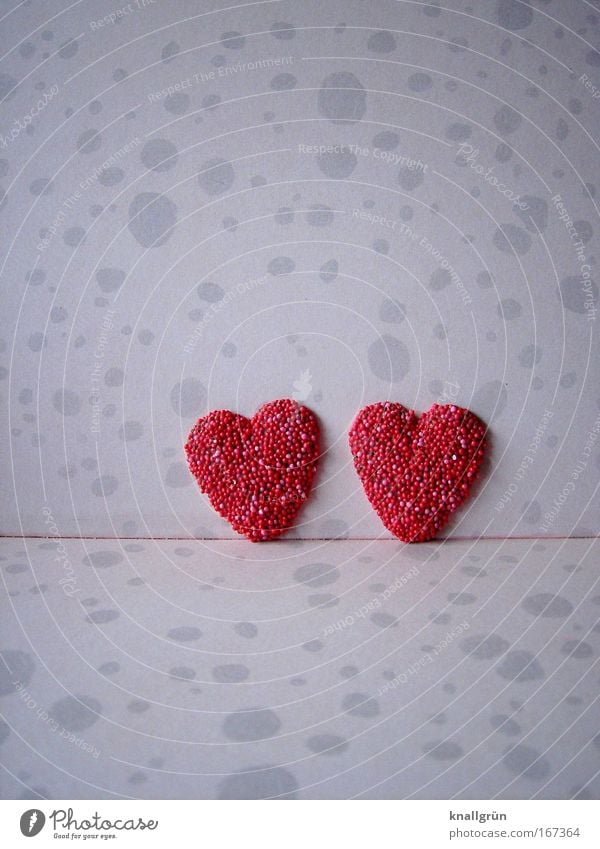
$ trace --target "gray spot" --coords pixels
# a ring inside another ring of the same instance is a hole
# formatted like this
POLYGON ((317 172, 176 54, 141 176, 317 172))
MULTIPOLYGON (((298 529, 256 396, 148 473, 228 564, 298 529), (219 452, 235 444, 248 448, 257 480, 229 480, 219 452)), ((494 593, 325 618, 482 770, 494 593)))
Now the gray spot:
POLYGON ((452 123, 447 127, 445 135, 447 139, 454 141, 460 142, 464 141, 472 135, 472 128, 468 125, 460 123, 452 123))
POLYGON ((340 674, 342 678, 349 679, 355 676, 359 673, 359 669, 353 665, 346 665, 340 669, 340 674))
POLYGON ((310 211, 307 212, 306 219, 309 225, 317 227, 322 227, 330 225, 334 219, 334 214, 330 207, 320 204, 311 205, 310 211))
POLYGON ((325 520, 319 524, 319 535, 325 539, 343 539, 348 537, 349 533, 349 529, 347 525, 343 520, 334 518, 325 520))
POLYGON ((81 401, 76 393, 68 389, 58 389, 53 396, 53 408, 64 416, 72 416, 78 414, 81 408, 81 401))
POLYGON ((422 171, 412 170, 406 166, 399 169, 399 181, 401 188, 408 192, 409 191, 413 191, 423 183, 424 179, 422 171))
POLYGON ((509 648, 510 644, 503 638, 496 634, 488 635, 471 635, 463 640, 460 645, 461 649, 464 653, 473 657, 479 660, 489 660, 497 657, 501 655, 509 648))
POLYGON ((541 349, 533 345, 528 345, 521 350, 518 358, 520 365, 526 368, 531 368, 540 362, 542 354, 541 349))
POLYGON ((368 360, 370 368, 373 374, 382 381, 395 383, 403 379, 409 371, 410 357, 407 347, 398 339, 390 335, 384 334, 373 342, 368 349, 368 360))
POLYGON ((240 636, 246 638, 254 638, 258 635, 258 630, 257 626, 253 623, 249 622, 238 622, 234 627, 235 632, 240 636))
POLYGON ((405 320, 406 313, 406 309, 405 305, 394 299, 386 298, 382 303, 379 310, 379 316, 381 320, 387 323, 400 323, 405 320))
POLYGON ((268 265, 268 269, 269 273, 275 276, 278 276, 290 273, 295 269, 295 264, 290 257, 282 256, 273 258, 268 265))
POLYGON ((294 578, 297 582, 302 583, 312 588, 319 588, 336 582, 340 578, 340 573, 337 568, 325 563, 314 563, 310 564, 306 564, 298 568, 294 573, 294 578))
POLYGON ((79 732, 94 725, 102 714, 102 710, 100 702, 94 698, 82 695, 74 696, 69 696, 59 700, 52 705, 47 713, 66 730, 72 732, 79 732))
POLYGON ((533 11, 529 5, 529 0, 498 0, 496 12, 499 24, 508 30, 515 31, 525 28, 530 25, 533 18, 533 11))
POLYGON ((269 709, 255 709, 253 710, 239 710, 227 716, 223 726, 223 732, 228 739, 241 742, 256 741, 274 737, 281 728, 281 722, 275 713, 269 709))
POLYGON ((578 314, 586 314, 589 308, 586 309, 586 304, 592 303, 597 304, 599 295, 597 286, 595 282, 588 280, 588 292, 584 292, 582 277, 568 277, 561 281, 560 286, 557 293, 563 304, 569 310, 578 314))
POLYGON ((78 44, 77 39, 71 38, 63 43, 58 51, 59 58, 68 59, 73 58, 77 54, 78 50, 78 44))
POLYGON ((337 606, 339 603, 339 598, 330 593, 319 593, 308 596, 307 601, 310 607, 317 608, 326 609, 337 606))
POLYGON ((162 49, 161 54, 161 61, 164 63, 168 63, 172 61, 179 54, 180 50, 180 46, 176 41, 171 41, 165 45, 162 49))
POLYGON ((373 138, 373 146, 380 150, 387 151, 395 149, 399 143, 399 136, 395 132, 389 131, 382 131, 373 138))
POLYGON ((119 483, 117 478, 111 475, 103 475, 94 480, 91 485, 91 490, 93 494, 99 497, 107 497, 113 494, 117 490, 119 483))
POLYGON ((228 49, 241 49, 245 43, 245 37, 240 33, 236 31, 227 31, 221 37, 221 44, 228 49))
POLYGON ((98 178, 99 182, 103 185, 108 187, 116 185, 124 179, 125 174, 123 170, 117 167, 104 168, 98 178))
POLYGON ((519 202, 527 204, 528 209, 522 209, 517 206, 513 205, 513 210, 517 216, 521 219, 527 229, 532 232, 543 231, 546 229, 548 221, 548 206, 545 200, 539 197, 528 195, 522 195, 519 202))
POLYGON ((96 151, 101 147, 102 141, 102 136, 96 129, 90 129, 83 132, 79 137, 77 141, 77 150, 82 154, 90 154, 96 151))
POLYGON ((392 627, 398 624, 398 619, 391 614, 381 611, 377 611, 372 614, 370 618, 374 624, 383 629, 392 627))
POLYGON ((107 386, 122 386, 124 379, 124 371, 118 368, 114 367, 109 369, 108 369, 105 375, 105 382, 107 386))
POLYGON ((322 265, 320 269, 320 278, 323 282, 328 283, 333 282, 337 278, 339 266, 337 260, 331 259, 322 265))
POLYGON ((196 378, 185 378, 182 382, 174 385, 170 394, 170 401, 172 408, 177 415, 186 418, 198 416, 199 411, 205 400, 205 388, 196 378))
POLYGON ((227 160, 220 158, 213 158, 206 162, 198 176, 198 181, 201 188, 210 196, 215 196, 225 193, 232 185, 235 178, 235 174, 232 164, 227 160))
POLYGON ((422 92, 428 89, 432 86, 432 79, 427 73, 421 72, 418 72, 408 77, 408 88, 414 92, 422 92))
POLYGON ((158 138, 148 141, 143 147, 140 155, 142 162, 146 168, 158 172, 167 171, 176 166, 178 158, 177 149, 173 143, 167 140, 158 138))
POLYGON ((123 561, 123 557, 119 552, 108 550, 102 550, 93 552, 83 558, 82 562, 86 565, 96 568, 108 568, 117 565, 123 561))
POLYGON ((46 347, 47 345, 46 337, 40 332, 35 332, 30 335, 28 339, 28 345, 29 349, 33 352, 38 352, 42 350, 42 348, 46 347))
POLYGON ((451 284, 452 280, 449 270, 439 268, 432 273, 430 279, 430 288, 434 291, 439 291, 451 284))
POLYGON ((202 636, 202 632, 197 627, 191 626, 179 626, 168 631, 167 636, 168 638, 178 642, 189 642, 197 640, 202 636))
POLYGON ((195 670, 189 667, 183 666, 179 666, 169 669, 169 675, 172 679, 176 680, 185 681, 189 681, 195 679, 196 675, 195 670))
POLYGON ((81 227, 76 226, 66 230, 63 236, 63 241, 68 245, 72 247, 76 247, 84 241, 85 235, 85 230, 81 227))
POLYGON ((537 525, 541 517, 541 507, 538 501, 531 501, 523 504, 522 509, 522 519, 529 524, 537 525))
POLYGON ((500 134, 507 135, 515 131, 520 126, 522 119, 518 112, 505 105, 498 110, 494 116, 494 123, 500 134))
POLYGON ((221 301, 225 294, 222 288, 217 284, 210 282, 203 282, 198 286, 197 293, 201 300, 211 303, 215 303, 221 301))
POLYGON ((433 741, 424 745, 423 750, 426 754, 436 760, 442 761, 451 760, 455 760, 463 755, 463 748, 456 743, 449 741, 433 741))
POLYGON ((344 71, 333 73, 325 78, 318 95, 318 107, 320 114, 335 123, 352 123, 361 120, 366 110, 366 92, 357 77, 349 72, 344 71))
POLYGON ((302 648, 306 651, 313 653, 323 650, 323 643, 319 640, 315 639, 307 642, 302 645, 302 648))
POLYGON ((182 488, 186 487, 192 483, 192 478, 185 462, 176 462, 170 464, 165 475, 165 481, 166 485, 172 488, 182 488))
POLYGON ((86 618, 88 622, 96 624, 105 624, 115 620, 120 616, 117 610, 104 609, 91 612, 86 618))
POLYGON ((548 593, 540 593, 533 595, 527 596, 522 603, 522 607, 529 613, 533 615, 551 618, 566 618, 573 610, 573 606, 568 600, 560 596, 548 593))
POLYGON ((500 317, 506 321, 513 320, 521 316, 522 310, 520 303, 514 299, 508 298, 500 301, 497 306, 497 312, 500 317))
POLYGON ((371 718, 379 714, 379 705, 377 701, 366 694, 358 692, 354 692, 346 695, 343 699, 342 704, 342 708, 349 714, 363 718, 371 718))
POLYGON ((189 95, 184 92, 175 92, 167 97, 164 102, 164 107, 169 113, 177 115, 185 114, 189 107, 190 99, 189 95))
POLYGON ((4 73, 0 73, 0 100, 4 101, 12 98, 15 93, 15 88, 17 85, 17 80, 8 74, 4 73))
POLYGON ((576 640, 567 640, 562 647, 561 652, 576 659, 587 659, 593 656, 594 652, 592 647, 587 642, 576 640))
POLYGON ((140 422, 133 420, 129 420, 119 427, 118 435, 120 439, 127 442, 139 439, 143 433, 143 426, 140 422))
POLYGON ((271 32, 274 37, 279 40, 290 40, 294 38, 296 34, 295 29, 293 25, 285 22, 275 22, 271 27, 271 32))
POLYGON ((144 192, 136 196, 129 206, 129 227, 130 231, 139 244, 145 247, 158 247, 168 241, 173 232, 174 227, 177 221, 177 208, 171 200, 163 195, 153 192, 144 192))
POLYGON ((295 799, 298 786, 294 777, 288 770, 281 767, 257 767, 250 770, 244 771, 233 774, 224 779, 219 786, 218 799, 250 800, 283 798, 288 799, 295 799))
POLYGON ((505 715, 495 715, 490 718, 490 723, 493 728, 503 734, 510 736, 514 736, 520 733, 521 729, 517 722, 505 715))
POLYGON ((317 160, 317 164, 321 172, 329 178, 336 179, 343 179, 349 176, 355 169, 357 162, 357 157, 349 150, 343 149, 339 152, 327 152, 320 154, 317 160))
POLYGON ((30 655, 20 650, 13 650, 7 649, 0 651, 0 696, 8 695, 16 692, 16 685, 21 684, 25 686, 30 682, 35 666, 33 659, 30 655))
POLYGON ((107 267, 98 270, 96 273, 96 279, 101 290, 106 293, 118 290, 125 280, 126 274, 123 270, 116 268, 111 268, 107 267))
POLYGON ((547 777, 550 772, 550 766, 546 758, 542 756, 534 748, 521 744, 519 744, 506 752, 503 759, 504 763, 512 772, 530 779, 537 780, 541 780, 547 777))
POLYGON ((462 593, 450 593, 448 596, 448 601, 455 605, 462 606, 471 604, 475 602, 476 598, 473 594, 464 592, 462 593))
POLYGON ((525 230, 515 225, 509 224, 502 224, 495 232, 493 238, 493 242, 497 249, 505 253, 511 254, 513 252, 519 256, 526 254, 531 245, 531 238, 525 230))
POLYGON ((244 664, 224 664, 215 667, 212 671, 212 675, 215 681, 222 683, 239 683, 245 681, 249 676, 249 670, 244 664))
POLYGON ((118 662, 114 661, 110 661, 103 664, 98 668, 98 672, 103 675, 111 675, 115 674, 120 671, 120 666, 118 662))
POLYGON ((508 395, 506 391, 506 387, 498 380, 490 380, 489 383, 485 383, 475 392, 471 406, 473 412, 480 416, 485 420, 489 420, 494 416, 500 416, 506 406, 508 395))
POLYGON ((281 73, 272 78, 270 85, 273 90, 278 91, 291 90, 297 85, 297 79, 292 73, 281 73))
POLYGON ((150 705, 147 701, 138 699, 133 699, 127 706, 127 710, 135 714, 139 714, 143 713, 149 709, 150 705))
POLYGON ((348 748, 348 741, 344 738, 334 734, 325 733, 311 737, 307 740, 307 746, 313 753, 327 756, 340 754, 348 748))
POLYGON ((396 40, 391 32, 383 30, 371 34, 368 39, 367 45, 370 50, 379 53, 388 53, 393 51, 396 47, 396 40))
POLYGON ((30 185, 30 190, 31 194, 35 196, 46 195, 52 191, 53 187, 52 183, 50 178, 36 178, 30 185))
POLYGON ((295 215, 294 211, 288 207, 280 207, 277 212, 274 216, 276 222, 281 225, 287 225, 293 223, 295 215))
POLYGON ((508 653, 498 666, 497 671, 500 676, 508 680, 512 680, 522 683, 527 681, 540 679, 544 677, 544 672, 540 664, 530 652, 523 650, 515 650, 508 653))

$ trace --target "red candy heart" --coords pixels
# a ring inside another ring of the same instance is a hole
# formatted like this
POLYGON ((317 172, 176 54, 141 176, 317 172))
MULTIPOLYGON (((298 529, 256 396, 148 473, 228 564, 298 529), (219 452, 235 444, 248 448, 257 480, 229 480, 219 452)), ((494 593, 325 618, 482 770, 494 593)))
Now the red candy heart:
POLYGON ((291 400, 283 399, 264 404, 251 419, 226 410, 213 411, 198 420, 189 435, 185 448, 190 469, 203 493, 207 494, 213 507, 238 532, 254 542, 273 539, 290 527, 298 511, 310 492, 319 453, 319 430, 317 420, 311 411, 291 400))
POLYGON ((349 442, 356 469, 371 504, 388 530, 404 542, 422 542, 433 538, 446 523, 452 513, 466 500, 484 456, 486 427, 472 412, 456 406, 435 404, 419 418, 415 412, 396 403, 384 402, 367 406, 360 411, 349 432, 349 442))

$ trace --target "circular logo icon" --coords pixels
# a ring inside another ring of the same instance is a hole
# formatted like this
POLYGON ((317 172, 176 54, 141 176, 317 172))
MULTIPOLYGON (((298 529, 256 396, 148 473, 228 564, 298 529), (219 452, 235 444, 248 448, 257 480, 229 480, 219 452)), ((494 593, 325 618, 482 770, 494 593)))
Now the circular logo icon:
POLYGON ((45 815, 40 809, 31 809, 24 812, 20 819, 20 828, 23 835, 27 837, 33 837, 40 833, 45 823, 45 815))

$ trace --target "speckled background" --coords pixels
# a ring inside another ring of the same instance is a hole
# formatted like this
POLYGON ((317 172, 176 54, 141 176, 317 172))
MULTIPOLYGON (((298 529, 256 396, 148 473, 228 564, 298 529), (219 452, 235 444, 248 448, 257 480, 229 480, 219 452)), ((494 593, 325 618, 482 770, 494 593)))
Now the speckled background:
POLYGON ((597 373, 598 142, 600 126, 600 7, 589 0, 370 0, 266 0, 232 7, 222 1, 38 2, 0 2, 0 190, 2 321, 0 364, 3 474, 0 478, 2 534, 25 537, 2 542, 6 613, 0 626, 3 666, 0 737, 7 754, 1 794, 85 796, 453 796, 466 798, 597 795, 595 729, 597 678, 596 578, 589 537, 597 537, 600 412, 597 373), (435 401, 468 406, 489 424, 491 448, 480 488, 436 545, 410 551, 389 539, 362 492, 347 449, 347 429, 360 406, 386 398, 423 411, 435 401), (187 471, 181 445, 197 416, 223 406, 247 414, 276 397, 293 397, 311 407, 321 420, 325 452, 313 495, 286 541, 258 549, 239 541, 201 496, 187 471), (464 620, 469 624, 407 687, 379 689, 427 655, 464 620), (416 557, 420 572, 379 608, 356 614, 409 570, 416 557), (98 757, 61 735, 61 728, 90 743, 98 757), (323 639, 324 631, 349 615, 357 621, 323 639), (484 628, 474 618, 487 603, 484 628), (108 537, 105 543, 67 538, 108 537))

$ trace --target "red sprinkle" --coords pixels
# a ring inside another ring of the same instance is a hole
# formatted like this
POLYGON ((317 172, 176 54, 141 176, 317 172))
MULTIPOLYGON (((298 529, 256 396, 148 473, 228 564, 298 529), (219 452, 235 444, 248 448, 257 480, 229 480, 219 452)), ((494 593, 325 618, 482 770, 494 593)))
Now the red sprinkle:
POLYGON ((256 542, 275 538, 292 525, 297 513, 309 494, 316 469, 316 463, 319 453, 319 426, 311 410, 288 399, 272 401, 261 407, 251 419, 226 410, 213 411, 198 420, 189 435, 185 448, 190 469, 203 493, 207 494, 213 507, 239 533, 256 542))
POLYGON ((472 412, 454 405, 434 405, 419 418, 414 411, 392 402, 382 402, 365 407, 358 414, 349 432, 349 442, 356 469, 370 502, 387 529, 404 542, 422 542, 433 538, 447 522, 450 516, 468 497, 470 488, 476 478, 484 456, 486 427, 472 412))

